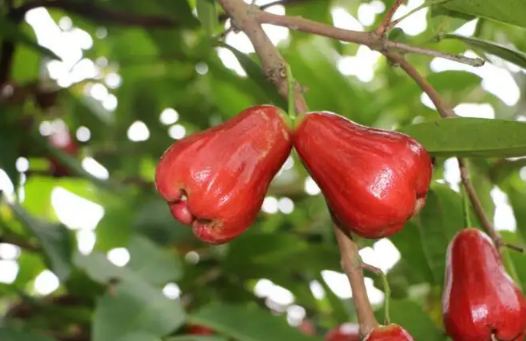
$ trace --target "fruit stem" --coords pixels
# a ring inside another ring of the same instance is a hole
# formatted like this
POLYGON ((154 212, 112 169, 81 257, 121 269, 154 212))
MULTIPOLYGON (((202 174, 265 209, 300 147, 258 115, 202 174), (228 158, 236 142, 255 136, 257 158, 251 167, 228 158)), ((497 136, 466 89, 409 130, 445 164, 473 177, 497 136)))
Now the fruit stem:
POLYGON ((362 262, 362 267, 367 270, 374 273, 379 276, 381 277, 383 284, 385 297, 384 308, 384 324, 386 325, 390 324, 390 298, 391 292, 387 277, 387 276, 381 269, 368 264, 362 262))
POLYGON ((289 64, 286 64, 287 81, 288 91, 288 114, 291 121, 294 122, 296 115, 295 99, 294 86, 294 80, 293 78, 291 69, 289 64))
POLYGON ((462 199, 463 203, 464 221, 465 227, 473 227, 470 214, 470 204, 468 195, 465 188, 462 185, 461 187, 462 199))
POLYGON ((348 278, 353 296, 353 300, 357 315, 360 328, 360 333, 363 337, 371 332, 378 324, 375 317, 374 312, 368 297, 364 281, 363 272, 364 264, 361 259, 358 246, 347 231, 344 231, 334 222, 334 230, 337 241, 339 245, 341 256, 341 266, 348 278))

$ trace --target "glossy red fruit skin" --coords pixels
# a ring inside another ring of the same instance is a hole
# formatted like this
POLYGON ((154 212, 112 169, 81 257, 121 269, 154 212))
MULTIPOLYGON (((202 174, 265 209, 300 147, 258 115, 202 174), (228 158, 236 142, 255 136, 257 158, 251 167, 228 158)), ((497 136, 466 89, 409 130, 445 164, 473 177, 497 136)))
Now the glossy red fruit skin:
POLYGON ((360 341, 359 329, 359 325, 355 323, 346 323, 330 330, 325 336, 324 341, 360 341))
POLYGON ((454 341, 491 341, 493 332, 499 341, 523 341, 526 330, 526 300, 506 271, 502 264, 497 251, 489 237, 478 229, 470 228, 458 232, 448 246, 446 262, 446 274, 444 290, 442 298, 444 328, 454 341))
POLYGON ((213 335, 216 333, 210 328, 205 326, 199 325, 190 325, 186 328, 186 332, 191 335, 213 335))
POLYGON ((254 221, 259 212, 269 185, 289 155, 292 147, 290 126, 285 121, 285 113, 277 107, 268 105, 260 105, 248 108, 233 118, 219 125, 195 134, 174 143, 162 156, 156 168, 155 181, 158 193, 168 202, 173 216, 183 224, 192 226, 194 234, 200 239, 211 244, 223 244, 243 233, 254 221))
POLYGON ((416 141, 405 134, 363 126, 337 114, 326 112, 313 112, 300 117, 293 134, 293 144, 306 168, 321 190, 335 220, 339 225, 365 238, 380 238, 389 236, 401 230, 408 220, 417 213, 424 204, 432 176, 432 161, 426 150, 416 141))
POLYGON ((392 323, 392 324, 377 327, 366 336, 363 341, 414 341, 413 337, 404 329, 400 326, 392 323))

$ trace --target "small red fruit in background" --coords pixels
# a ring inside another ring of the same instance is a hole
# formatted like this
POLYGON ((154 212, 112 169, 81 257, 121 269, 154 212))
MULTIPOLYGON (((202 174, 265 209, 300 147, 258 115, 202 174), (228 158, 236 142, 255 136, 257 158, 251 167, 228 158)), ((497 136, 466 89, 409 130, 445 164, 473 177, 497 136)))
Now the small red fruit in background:
POLYGON ((233 118, 219 125, 187 137, 174 143, 162 156, 156 170, 155 181, 158 192, 167 201, 173 216, 184 225, 192 226, 194 234, 203 241, 214 244, 225 243, 243 233, 254 221, 259 212, 269 185, 289 155, 292 148, 289 128, 285 122, 285 112, 274 106, 262 105, 249 108, 233 118))
POLYGON ((446 331, 454 341, 493 341, 492 333, 498 341, 524 341, 526 329, 526 299, 509 276, 503 266, 498 253, 489 237, 480 230, 472 228, 467 228, 457 233, 449 245, 447 253, 445 286, 442 298, 443 318, 446 331))
MULTIPOLYGON (((79 147, 76 143, 72 137, 70 132, 68 128, 63 122, 59 124, 53 124, 54 128, 52 133, 48 137, 48 141, 56 148, 70 155, 74 156, 78 155, 79 147)), ((54 158, 49 158, 52 168, 51 172, 54 177, 71 176, 71 171, 67 167, 54 158)))
POLYGON ((296 327, 305 334, 308 335, 315 335, 315 329, 312 322, 308 320, 305 320, 296 327))
POLYGON ((360 341, 359 332, 359 325, 355 323, 345 323, 329 331, 325 336, 324 341, 360 341))
POLYGON ((380 238, 392 235, 401 230, 408 220, 416 214, 424 204, 432 175, 432 161, 428 153, 417 141, 406 135, 396 132, 372 128, 360 125, 344 117, 328 112, 313 112, 298 118, 293 137, 294 146, 308 171, 320 188, 335 220, 339 225, 365 238, 380 238))
POLYGON ((186 330, 187 334, 196 335, 214 335, 215 333, 211 328, 201 325, 197 325, 193 324, 195 325, 190 325, 186 327, 186 330))

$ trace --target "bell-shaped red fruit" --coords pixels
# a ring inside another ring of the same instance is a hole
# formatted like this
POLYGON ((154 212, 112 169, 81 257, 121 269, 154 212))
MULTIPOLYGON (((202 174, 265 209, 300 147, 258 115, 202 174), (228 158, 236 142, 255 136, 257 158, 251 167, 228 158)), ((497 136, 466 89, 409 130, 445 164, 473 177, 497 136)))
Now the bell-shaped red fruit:
POLYGON ((365 238, 379 238, 389 236, 401 230, 408 220, 416 214, 424 204, 432 175, 432 161, 428 153, 417 141, 402 133, 363 126, 341 116, 328 112, 313 112, 298 118, 293 136, 294 146, 307 170, 320 188, 326 200, 334 220, 343 228, 347 229, 365 238))
POLYGON ((364 339, 363 341, 414 341, 413 337, 404 329, 400 326, 396 324, 392 323, 391 324, 378 326, 371 331, 364 339))
POLYGON ((526 299, 514 283, 503 266, 498 253, 489 237, 480 230, 472 228, 467 228, 457 233, 449 245, 447 253, 445 286, 442 298, 444 328, 454 341, 523 341, 526 330, 526 299))
POLYGON ((360 341, 359 329, 359 325, 355 323, 346 323, 330 330, 325 336, 324 341, 360 341))
POLYGON ((253 223, 260 209, 270 183, 289 155, 292 147, 290 129, 286 121, 286 114, 279 108, 267 104, 248 108, 233 118, 219 125, 192 135, 174 143, 162 156, 156 169, 155 180, 157 190, 168 203, 173 216, 183 224, 192 226, 194 234, 203 241, 214 244, 225 243, 241 234, 253 223))

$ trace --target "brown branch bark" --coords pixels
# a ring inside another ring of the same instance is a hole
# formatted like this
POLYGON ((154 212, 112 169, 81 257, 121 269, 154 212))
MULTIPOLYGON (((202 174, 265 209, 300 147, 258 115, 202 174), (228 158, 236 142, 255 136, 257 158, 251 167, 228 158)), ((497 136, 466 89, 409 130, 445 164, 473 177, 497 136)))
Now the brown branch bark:
POLYGON ((400 42, 390 41, 379 35, 375 32, 364 32, 348 30, 339 28, 329 25, 315 22, 299 17, 292 17, 277 15, 262 11, 257 11, 254 15, 258 18, 259 22, 269 24, 286 27, 290 29, 318 35, 353 43, 365 45, 374 50, 382 52, 387 51, 396 50, 408 53, 414 53, 427 55, 447 59, 477 67, 483 65, 484 61, 479 58, 472 58, 459 55, 455 55, 434 50, 417 47, 400 42))
POLYGON ((381 23, 375 31, 376 34, 382 37, 383 37, 390 26, 393 17, 395 13, 402 4, 403 4, 404 0, 395 0, 395 2, 388 11, 381 23))
MULTIPOLYGON (((257 19, 256 14, 261 12, 257 6, 248 5, 240 0, 216 0, 229 15, 233 20, 234 26, 245 33, 252 43, 257 54, 260 57, 265 74, 277 88, 281 96, 287 99, 288 91, 286 77, 286 63, 265 33, 257 19)), ((307 105, 303 96, 299 85, 295 83, 295 90, 296 108, 299 113, 307 111, 307 105)))
POLYGON ((364 280, 363 269, 365 265, 362 261, 358 251, 358 247, 354 240, 339 227, 334 224, 334 230, 341 254, 341 266, 348 278, 351 286, 353 302, 355 306, 360 328, 360 333, 362 337, 368 334, 378 323, 375 318, 373 309, 368 298, 364 280))
MULTIPOLYGON (((265 72, 277 87, 281 95, 286 99, 288 96, 285 62, 277 50, 270 41, 262 29, 260 23, 257 18, 257 14, 262 12, 257 8, 247 5, 241 0, 216 0, 233 20, 234 25, 245 33, 251 41, 257 54, 261 60, 265 72)), ((368 298, 363 276, 363 271, 357 245, 349 236, 336 226, 334 226, 335 234, 340 248, 342 269, 346 274, 349 279, 353 295, 353 300, 357 310, 361 333, 362 335, 366 335, 377 323, 370 303, 368 298)), ((306 102, 297 84, 296 83, 295 96, 296 108, 299 113, 304 113, 307 109, 306 102)))

